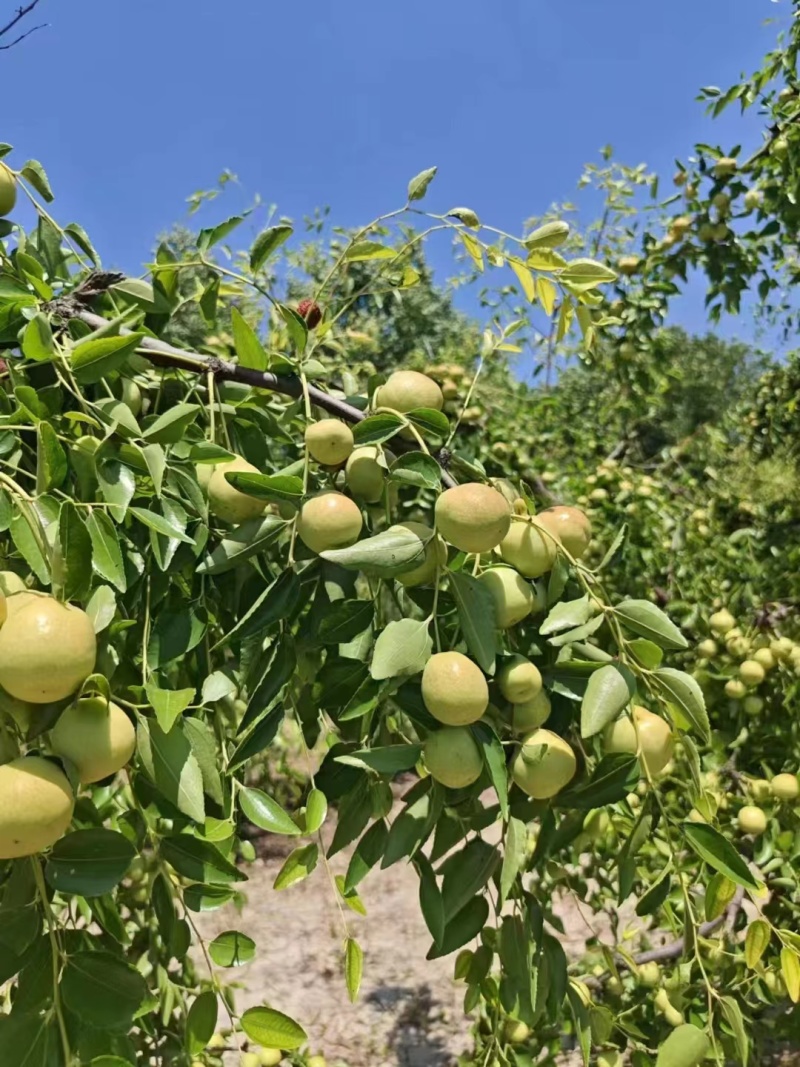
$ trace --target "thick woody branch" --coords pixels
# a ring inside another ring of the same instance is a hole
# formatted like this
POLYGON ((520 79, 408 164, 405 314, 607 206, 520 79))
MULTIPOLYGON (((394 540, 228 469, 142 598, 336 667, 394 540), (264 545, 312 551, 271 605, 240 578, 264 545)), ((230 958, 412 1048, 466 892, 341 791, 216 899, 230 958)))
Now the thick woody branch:
MULTIPOLYGON (((186 370, 195 373, 213 373, 216 379, 237 382, 295 398, 303 397, 303 386, 299 376, 280 376, 243 367, 229 361, 176 348, 155 338, 143 337, 137 352, 156 365, 186 370)), ((357 408, 315 386, 308 384, 308 394, 312 404, 350 423, 357 423, 365 418, 364 413, 357 408)), ((96 330, 108 325, 108 321, 101 316, 85 310, 79 310, 74 316, 96 330)), ((446 487, 453 487, 457 482, 443 469, 442 480, 446 487)), ((120 333, 127 334, 135 332, 122 327, 120 333)), ((397 447, 403 448, 402 442, 397 441, 397 447)))

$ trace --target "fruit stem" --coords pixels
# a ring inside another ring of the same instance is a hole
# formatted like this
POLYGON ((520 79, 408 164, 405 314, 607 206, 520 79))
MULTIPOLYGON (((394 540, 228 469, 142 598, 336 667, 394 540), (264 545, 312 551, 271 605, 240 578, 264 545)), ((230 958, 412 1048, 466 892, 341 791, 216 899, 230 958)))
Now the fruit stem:
POLYGON ((42 903, 48 927, 48 935, 51 947, 53 986, 53 1002, 59 1030, 65 1063, 65 1067, 69 1067, 73 1063, 73 1059, 62 1009, 59 986, 61 951, 56 934, 56 920, 49 901, 41 867, 37 857, 31 856, 31 862, 38 895, 42 903))

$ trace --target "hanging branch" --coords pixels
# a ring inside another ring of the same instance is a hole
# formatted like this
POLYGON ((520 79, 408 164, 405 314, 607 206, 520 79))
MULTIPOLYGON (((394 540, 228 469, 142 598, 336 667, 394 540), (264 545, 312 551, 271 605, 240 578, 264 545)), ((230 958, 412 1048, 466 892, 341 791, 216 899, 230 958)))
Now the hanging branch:
MULTIPOLYGON (((36 8, 40 0, 32 0, 27 6, 22 6, 18 8, 13 18, 4 26, 0 28, 0 38, 9 33, 23 19, 36 8)), ((48 24, 44 23, 36 25, 22 33, 8 43, 0 44, 0 50, 9 50, 40 29, 46 28, 48 24)))

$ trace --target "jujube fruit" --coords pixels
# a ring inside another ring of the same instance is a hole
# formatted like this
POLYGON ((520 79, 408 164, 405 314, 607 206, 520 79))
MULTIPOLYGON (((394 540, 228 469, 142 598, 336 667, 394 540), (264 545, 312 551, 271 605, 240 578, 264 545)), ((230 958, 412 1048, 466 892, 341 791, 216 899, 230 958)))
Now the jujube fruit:
POLYGON ((431 776, 437 781, 450 788, 464 788, 472 784, 480 777, 483 767, 483 759, 469 728, 461 726, 446 726, 430 734, 424 744, 423 752, 426 766, 431 776))
POLYGON ((763 668, 765 672, 770 670, 776 666, 776 659, 770 648, 766 647, 756 649, 752 656, 752 660, 757 663, 763 668))
POLYGON ((13 697, 33 703, 47 703, 64 699, 74 693, 94 669, 96 657, 96 639, 91 620, 81 609, 60 602, 49 596, 25 592, 8 598, 9 617, 0 630, 0 686, 13 697))
POLYGON ((444 399, 440 387, 433 379, 422 373, 411 370, 403 370, 392 373, 384 384, 377 390, 375 401, 376 407, 386 407, 401 413, 405 413, 421 407, 442 410, 444 399))
POLYGON ((320 307, 314 299, 307 298, 300 301, 297 306, 297 312, 305 321, 308 329, 312 330, 316 328, 321 320, 322 316, 322 312, 320 307))
POLYGON ((560 736, 545 729, 539 729, 525 739, 512 765, 512 776, 516 784, 526 793, 534 799, 548 799, 560 792, 574 777, 577 767, 575 755, 569 744, 560 736))
POLYGON ((258 1054, 260 1067, 276 1067, 281 1061, 283 1057, 282 1051, 277 1049, 261 1049, 258 1054))
POLYGON ((498 551, 503 560, 517 569, 520 573, 529 578, 537 578, 553 568, 557 555, 557 543, 550 535, 553 531, 546 531, 537 519, 515 519, 500 544, 498 551))
POLYGON ((347 460, 345 471, 345 483, 353 496, 368 503, 374 503, 380 500, 385 484, 386 468, 378 462, 380 451, 377 446, 367 445, 355 448, 347 460))
POLYGON ((765 812, 760 807, 752 805, 745 805, 740 810, 737 817, 737 823, 739 827, 744 833, 756 836, 763 834, 767 828, 767 818, 765 812))
MULTIPOLYGON (((568 553, 576 559, 582 558, 590 545, 592 533, 590 520, 579 508, 562 505, 546 509, 538 513, 536 517, 539 524, 556 536, 568 553)), ((593 491, 592 499, 604 500, 607 495, 596 497, 593 491)))
POLYGON ((346 461, 353 451, 354 445, 354 440, 352 431, 348 425, 337 419, 323 419, 309 425, 305 431, 305 442, 310 455, 318 462, 327 466, 338 466, 346 461))
POLYGON ((524 703, 535 698, 542 690, 542 677, 538 667, 526 658, 520 655, 516 655, 504 661, 498 673, 497 680, 500 691, 504 698, 513 704, 524 703))
POLYGON ((206 488, 209 510, 214 516, 227 523, 238 524, 261 515, 266 507, 266 502, 236 489, 224 476, 228 473, 260 473, 256 467, 240 456, 236 459, 218 464, 214 467, 206 488))
POLYGON ((701 658, 710 659, 715 657, 718 653, 718 647, 716 642, 712 639, 707 639, 700 642, 697 647, 698 654, 701 658))
POLYGON ((772 793, 776 798, 783 800, 796 800, 800 794, 800 784, 797 777, 793 774, 789 773, 784 773, 776 775, 772 780, 770 784, 772 793))
POLYGON ((8 167, 0 161, 0 216, 7 216, 14 208, 16 203, 17 191, 16 179, 8 167))
POLYGON ((348 546, 356 541, 362 529, 363 521, 361 511, 353 500, 334 490, 323 490, 305 501, 301 508, 297 522, 297 533, 305 545, 314 553, 348 546))
POLYGON ((74 805, 73 794, 66 776, 55 763, 38 756, 27 756, 0 766, 0 860, 32 855, 52 846, 66 831, 71 821, 74 805))
POLYGON ((753 659, 743 661, 739 668, 739 674, 742 682, 749 687, 754 687, 760 684, 764 681, 766 673, 762 664, 753 659))
POLYGON ((664 719, 645 708, 637 705, 632 708, 632 718, 624 716, 608 726, 604 732, 604 748, 607 753, 624 753, 637 754, 649 774, 654 776, 660 773, 672 757, 674 746, 674 742, 670 726, 664 719))
POLYGON ((495 608, 495 624, 501 629, 507 629, 515 625, 532 612, 535 598, 532 586, 512 567, 493 567, 484 571, 479 580, 490 592, 495 608))
POLYGON ((487 552, 496 547, 508 533, 511 522, 511 509, 509 503, 495 488, 479 483, 467 483, 447 490, 437 498, 435 508, 436 528, 446 541, 462 551, 477 554, 487 552))
POLYGON ((721 609, 710 616, 709 621, 710 628, 716 633, 721 634, 725 634, 735 626, 735 619, 731 613, 725 609, 721 609))
POLYGON ((517 734, 528 734, 542 726, 549 718, 551 711, 551 704, 548 694, 543 690, 527 701, 514 704, 512 708, 512 729, 517 734))
POLYGON ((639 269, 640 263, 639 256, 629 255, 620 257, 617 262, 617 268, 620 273, 627 276, 633 275, 639 269))
POLYGON ((744 683, 739 679, 729 679, 726 683, 724 687, 725 694, 732 699, 740 699, 744 697, 746 693, 746 688, 744 683))
POLYGON ((488 684, 479 667, 467 657, 455 650, 433 654, 423 670, 421 685, 423 700, 428 711, 439 721, 447 725, 464 726, 476 721, 484 714, 489 702, 488 684))
POLYGON ((438 568, 444 565, 447 559, 447 548, 442 540, 432 529, 421 523, 409 521, 389 527, 389 532, 402 529, 410 530, 426 542, 423 557, 417 566, 410 570, 397 575, 397 580, 406 587, 413 587, 431 582, 434 578, 438 568))
POLYGON ((76 766, 81 782, 87 784, 99 781, 115 773, 129 762, 136 748, 136 735, 134 727, 127 715, 119 706, 98 696, 82 698, 64 711, 50 732, 51 747, 56 754, 70 760, 76 766))

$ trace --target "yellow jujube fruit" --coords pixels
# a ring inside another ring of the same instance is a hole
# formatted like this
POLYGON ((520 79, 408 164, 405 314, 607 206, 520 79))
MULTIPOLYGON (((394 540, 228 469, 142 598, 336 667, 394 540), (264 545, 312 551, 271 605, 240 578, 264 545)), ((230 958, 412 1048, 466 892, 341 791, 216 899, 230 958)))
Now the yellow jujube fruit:
POLYGON ((91 620, 81 609, 61 603, 50 596, 25 592, 8 598, 8 619, 0 629, 0 686, 13 697, 33 703, 47 703, 61 700, 71 695, 93 671, 96 658, 96 639, 91 620))
POLYGON ((346 547, 354 543, 361 532, 363 521, 361 511, 355 502, 346 496, 333 490, 323 490, 304 502, 298 518, 297 533, 305 545, 313 552, 317 554, 330 549, 346 547))
POLYGON ((537 517, 525 519, 518 518, 513 521, 506 535, 501 541, 498 551, 504 561, 514 567, 527 578, 536 578, 551 570, 556 561, 558 541, 553 539, 552 530, 546 530, 537 517))
POLYGON ((136 746, 136 733, 131 721, 119 706, 100 697, 96 696, 81 699, 63 712, 50 733, 51 745, 54 753, 75 763, 82 784, 87 784, 99 781, 115 773, 130 761, 136 746))
POLYGON ((729 679, 724 686, 724 691, 727 696, 732 699, 740 699, 744 697, 746 693, 746 689, 744 683, 739 679, 729 679))
POLYGON ((526 658, 520 655, 515 655, 504 662, 499 670, 497 678, 499 689, 504 698, 514 704, 524 703, 533 700, 542 690, 542 676, 536 665, 526 658))
POLYGON ((575 755, 569 744, 558 735, 545 729, 539 729, 524 740, 512 766, 512 777, 516 784, 526 793, 534 799, 548 799, 560 792, 574 777, 577 767, 575 755))
POLYGON ((17 193, 16 179, 7 166, 0 161, 0 216, 6 216, 15 208, 17 193))
POLYGON ((409 521, 389 527, 389 532, 402 529, 410 530, 426 542, 424 556, 419 564, 411 570, 397 575, 397 580, 406 587, 413 587, 428 583, 434 579, 437 568, 443 566, 447 559, 447 549, 442 539, 427 526, 421 523, 409 521))
POLYGON ((776 659, 770 648, 766 647, 756 649, 752 656, 752 660, 760 665, 766 673, 776 666, 776 659))
POLYGON ((436 500, 435 513, 437 529, 444 539, 462 551, 470 553, 485 553, 496 547, 508 532, 511 521, 511 507, 503 495, 495 489, 481 483, 467 483, 447 490, 436 500))
POLYGON ((483 759, 469 728, 461 726, 446 726, 430 734, 424 744, 423 752, 426 766, 431 776, 440 783, 450 788, 464 788, 472 784, 480 777, 483 767, 483 759))
POLYGON ((751 687, 757 686, 763 682, 765 678, 765 668, 753 658, 745 661, 739 666, 739 674, 742 681, 746 686, 751 687))
POLYGON ((0 590, 0 625, 1 627, 6 620, 8 612, 5 594, 0 590))
POLYGON ((226 473, 260 473, 256 467, 240 456, 236 459, 215 465, 207 484, 207 494, 209 511, 222 521, 234 524, 238 524, 261 515, 266 507, 266 502, 237 490, 225 478, 226 473))
POLYGON ((504 1029, 505 1040, 510 1044, 514 1045, 523 1044, 530 1036, 531 1032, 530 1028, 527 1024, 520 1020, 509 1019, 506 1023, 504 1029))
POLYGON ((72 819, 74 800, 68 779, 55 763, 38 756, 22 757, 0 767, 0 860, 32 855, 53 845, 66 831, 72 819))
POLYGON ((407 370, 392 373, 384 384, 376 391, 375 406, 388 408, 403 413, 419 408, 442 409, 444 400, 440 387, 433 379, 417 371, 407 370))
POLYGON ((282 1051, 277 1049, 261 1049, 258 1054, 260 1067, 276 1067, 281 1061, 283 1057, 282 1051))
POLYGON ((743 702, 743 709, 747 715, 757 715, 763 710, 764 704, 763 698, 755 695, 748 695, 743 702))
POLYGON ((479 720, 488 707, 489 699, 488 686, 484 675, 475 663, 459 652, 450 651, 434 654, 428 661, 423 672, 421 685, 423 700, 428 711, 439 721, 447 725, 463 726, 479 720))
POLYGON ((549 718, 551 711, 551 704, 548 694, 543 690, 527 701, 514 704, 512 710, 512 728, 515 733, 525 735, 542 726, 549 718))
MULTIPOLYGON (((781 637, 770 642, 770 649, 777 660, 784 661, 791 656, 794 648, 794 642, 790 639, 786 637, 781 637)), ((0 572, 0 584, 3 576, 0 572)))
POLYGON ((738 826, 744 833, 757 836, 765 832, 767 825, 767 818, 765 813, 760 807, 752 805, 745 805, 740 810, 737 817, 738 826))
POLYGON ((723 635, 735 627, 735 619, 731 613, 725 609, 721 610, 711 615, 709 619, 709 626, 713 632, 723 635))
POLYGON ((643 765, 652 776, 658 775, 668 763, 673 754, 674 742, 670 726, 664 719, 645 708, 637 705, 632 708, 632 718, 624 716, 608 726, 604 732, 604 750, 608 753, 623 753, 638 754, 643 765))
POLYGON ((354 447, 354 440, 352 431, 348 425, 337 419, 332 418, 318 421, 308 426, 305 431, 305 441, 309 454, 318 462, 327 466, 338 466, 346 461, 353 451, 354 447))
POLYGON ((507 629, 515 625, 532 612, 535 600, 533 588, 516 570, 510 567, 494 567, 487 570, 481 575, 479 580, 489 591, 495 606, 495 624, 501 629, 507 629))
POLYGON ((777 798, 783 800, 796 800, 800 794, 800 784, 797 777, 793 774, 789 773, 782 773, 777 775, 772 779, 770 784, 772 794, 777 798))
POLYGON ((380 500, 384 488, 386 473, 386 468, 379 463, 380 450, 377 446, 365 445, 354 449, 347 460, 345 471, 345 484, 354 497, 368 503, 374 503, 380 500))
POLYGON ((701 658, 708 659, 714 658, 718 653, 718 647, 716 642, 712 639, 707 639, 700 642, 697 647, 698 654, 701 658))

